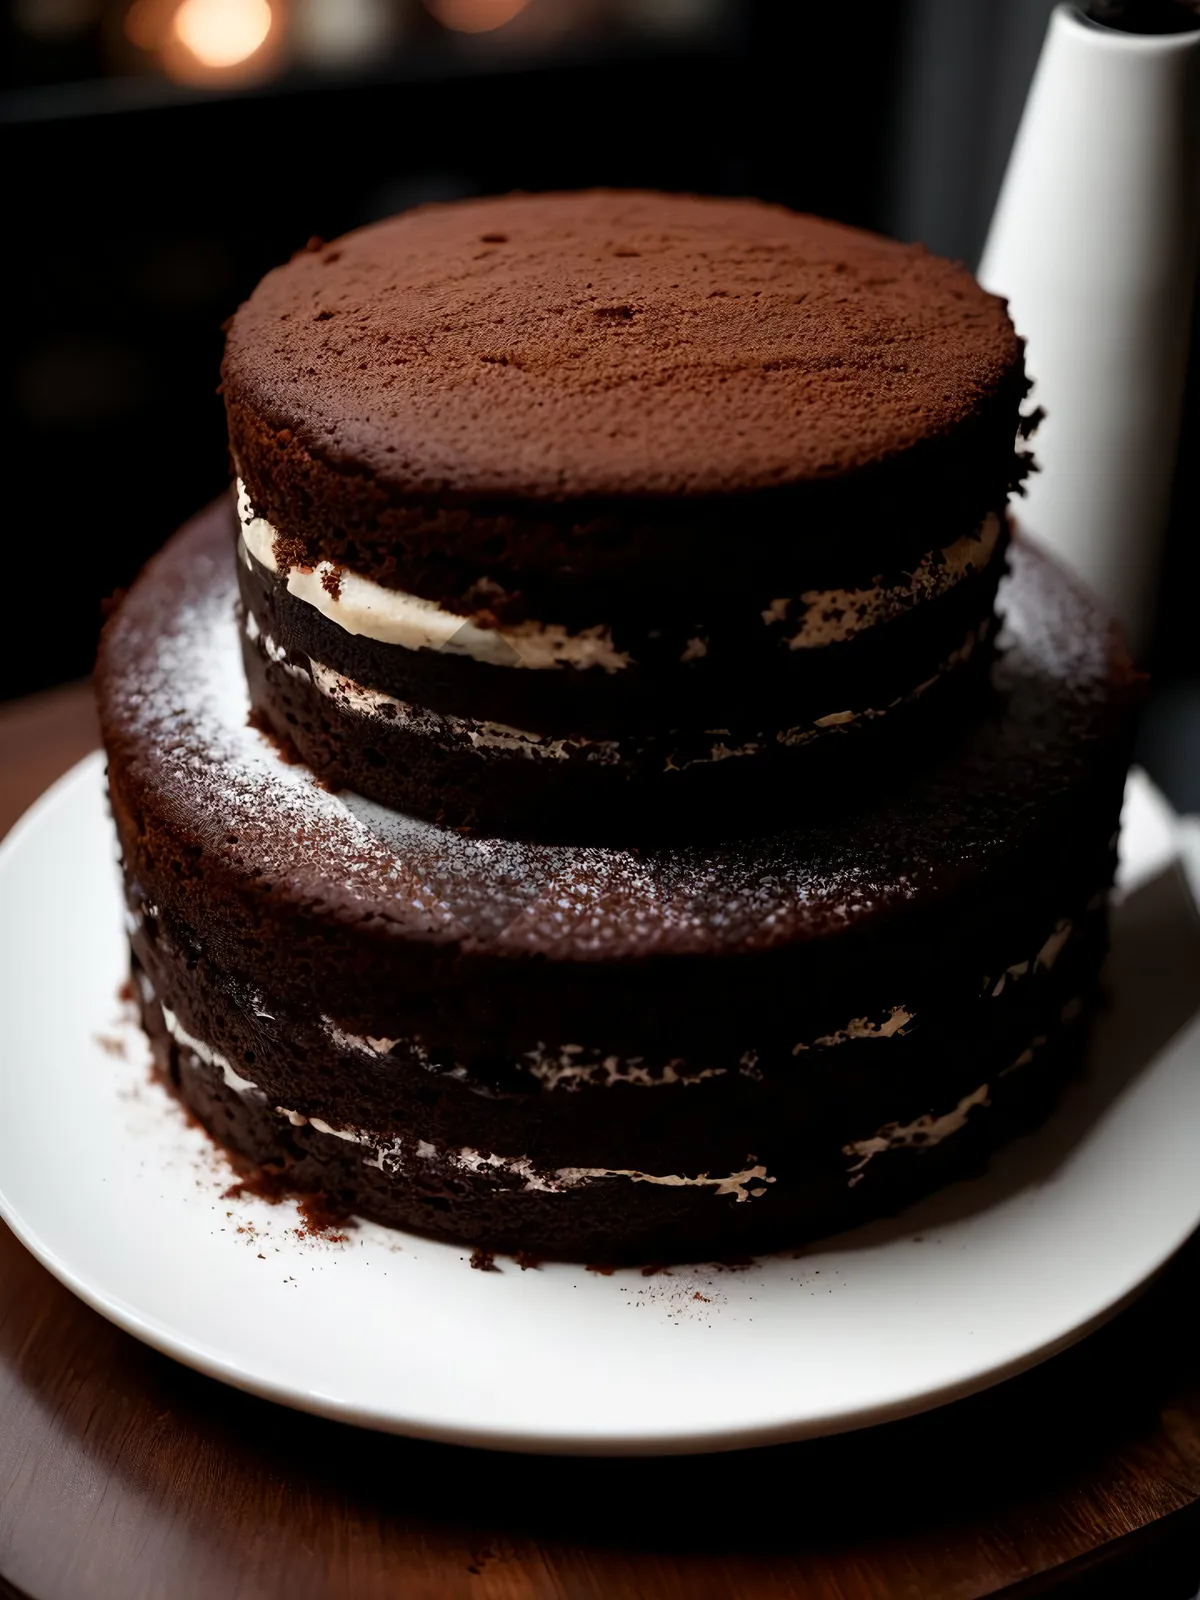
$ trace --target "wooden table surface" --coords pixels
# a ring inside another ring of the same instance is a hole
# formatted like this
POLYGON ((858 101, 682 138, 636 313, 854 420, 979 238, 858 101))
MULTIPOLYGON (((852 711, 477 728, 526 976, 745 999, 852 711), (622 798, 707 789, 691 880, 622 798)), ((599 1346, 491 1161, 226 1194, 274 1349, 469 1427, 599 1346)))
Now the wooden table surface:
MULTIPOLYGON (((1078 1347, 988 1393, 912 1420, 839 1438, 734 1455, 635 1461, 562 1460, 505 1456, 380 1436, 288 1411, 225 1388, 147 1349, 77 1302, 0 1227, 0 1597, 60 1600, 375 1600, 385 1597, 726 1597, 749 1600, 973 1600, 979 1596, 1104 1595, 1190 1600, 1200 1582, 1200 1340, 1195 1309, 1200 1240, 1197 1236, 1137 1304, 1078 1347)), ((88 690, 79 685, 0 709, 0 833, 50 781, 96 743, 88 690)))

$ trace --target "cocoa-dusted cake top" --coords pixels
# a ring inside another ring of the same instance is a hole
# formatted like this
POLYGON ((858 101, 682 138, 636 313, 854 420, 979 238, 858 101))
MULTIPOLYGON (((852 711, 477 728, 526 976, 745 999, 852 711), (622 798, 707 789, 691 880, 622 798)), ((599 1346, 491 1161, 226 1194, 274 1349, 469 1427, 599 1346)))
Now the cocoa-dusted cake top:
POLYGON ((720 496, 846 477, 931 441, 950 441, 1020 378, 1021 347, 1002 301, 984 292, 964 268, 911 246, 758 202, 632 192, 594 192, 500 198, 421 208, 306 251, 268 275, 231 321, 223 375, 235 446, 246 419, 336 469, 373 476, 384 495, 541 500, 634 496, 720 496))

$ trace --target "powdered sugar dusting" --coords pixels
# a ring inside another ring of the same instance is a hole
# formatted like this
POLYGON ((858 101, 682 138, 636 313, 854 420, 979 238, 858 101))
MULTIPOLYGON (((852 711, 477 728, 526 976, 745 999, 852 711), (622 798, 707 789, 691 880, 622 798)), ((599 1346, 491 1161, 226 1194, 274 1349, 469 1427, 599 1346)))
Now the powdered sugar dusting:
POLYGON ((166 618, 151 658, 151 669, 129 688, 129 703, 139 711, 140 731, 158 740, 161 759, 189 783, 209 789, 232 826, 241 820, 258 821, 268 811, 288 817, 300 831, 320 830, 325 848, 343 838, 353 851, 378 852, 371 832, 357 823, 341 799, 317 786, 308 768, 282 760, 272 742, 249 723, 250 703, 239 653, 232 646, 233 622, 227 594, 209 592, 183 602, 173 616, 166 618))
POLYGON ((119 689, 129 730, 161 772, 160 780, 194 799, 187 809, 210 823, 210 842, 236 866, 247 865, 258 878, 301 875, 309 864, 312 878, 342 897, 372 899, 389 890, 407 911, 419 907, 426 926, 452 920, 414 886, 402 862, 350 811, 343 798, 318 786, 307 767, 284 760, 272 741, 250 724, 250 703, 238 646, 231 562, 196 573, 188 595, 169 609, 128 607, 121 617, 123 625, 142 623, 138 609, 149 613, 136 638, 137 666, 122 677, 119 689))

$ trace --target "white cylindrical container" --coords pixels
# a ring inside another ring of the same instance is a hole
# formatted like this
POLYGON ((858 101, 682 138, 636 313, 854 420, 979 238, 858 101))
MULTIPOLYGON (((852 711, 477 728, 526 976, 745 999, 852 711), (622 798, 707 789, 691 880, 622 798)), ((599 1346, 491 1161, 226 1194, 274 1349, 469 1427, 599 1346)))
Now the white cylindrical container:
POLYGON ((1046 412, 1033 446, 1042 471, 1030 478, 1026 500, 1016 506, 1017 520, 1074 568, 1125 622, 1135 646, 1146 648, 1175 458, 1195 276, 1198 202, 1196 117, 1200 32, 1142 36, 1092 24, 1071 4, 1054 11, 978 271, 984 286, 1008 298, 1015 325, 1027 340, 1027 365, 1034 384, 1031 400, 1046 412))

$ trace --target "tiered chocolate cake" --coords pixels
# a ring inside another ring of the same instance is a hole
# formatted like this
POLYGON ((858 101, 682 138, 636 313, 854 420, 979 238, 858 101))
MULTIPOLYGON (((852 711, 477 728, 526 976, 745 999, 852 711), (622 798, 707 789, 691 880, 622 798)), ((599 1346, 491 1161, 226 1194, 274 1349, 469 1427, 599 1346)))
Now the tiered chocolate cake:
POLYGON ((890 1208, 962 1171, 1047 1106, 1078 1052, 1102 957, 1135 683, 1115 628, 1058 569, 1008 536, 1005 501, 1022 476, 1023 352, 1003 307, 958 266, 877 237, 755 203, 596 192, 424 208, 305 252, 267 277, 231 322, 223 376, 237 491, 184 529, 142 575, 105 633, 98 680, 143 1015, 161 1069, 220 1142, 349 1211, 482 1247, 606 1261, 719 1256, 797 1243, 890 1208))

